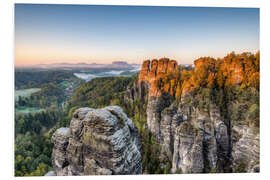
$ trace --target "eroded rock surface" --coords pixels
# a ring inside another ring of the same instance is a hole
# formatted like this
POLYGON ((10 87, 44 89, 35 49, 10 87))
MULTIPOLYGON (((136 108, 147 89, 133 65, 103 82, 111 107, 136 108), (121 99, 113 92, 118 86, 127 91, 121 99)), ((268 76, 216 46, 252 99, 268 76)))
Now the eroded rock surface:
POLYGON ((149 84, 149 97, 154 96, 158 97, 162 95, 162 91, 169 93, 174 96, 176 85, 173 79, 173 81, 164 82, 166 83, 162 86, 160 86, 160 80, 164 79, 165 78, 169 75, 174 75, 178 73, 178 66, 176 61, 174 60, 170 60, 167 58, 162 58, 158 60, 155 59, 151 61, 149 60, 144 61, 140 73, 138 83, 139 81, 139 84, 143 82, 149 84))
MULTIPOLYGON (((253 57, 249 53, 236 56, 233 52, 222 59, 216 59, 209 57, 203 57, 194 61, 194 69, 190 70, 186 70, 177 65, 176 61, 165 58, 144 61, 142 67, 139 77, 137 86, 143 85, 148 92, 147 107, 147 127, 160 145, 162 157, 172 162, 172 173, 180 169, 184 173, 221 172, 235 172, 239 171, 248 172, 255 172, 259 171, 259 135, 248 130, 243 131, 236 127, 231 128, 233 123, 229 116, 225 116, 219 112, 221 110, 224 114, 224 110, 215 104, 218 102, 210 98, 207 100, 208 106, 201 108, 197 108, 202 99, 199 89, 211 90, 220 88, 241 86, 241 88, 249 86, 258 87, 259 79, 259 52, 253 57), (184 102, 186 97, 196 103, 184 102), (184 131, 186 126, 191 131, 184 131), (244 167, 240 164, 249 164, 244 167), (238 137, 235 140, 234 136, 238 137)), ((226 112, 227 105, 224 106, 226 112)))
POLYGON ((64 175, 66 172, 66 166, 68 165, 67 152, 67 147, 69 143, 70 132, 69 128, 60 128, 56 130, 52 137, 52 142, 54 145, 52 156, 53 157, 52 164, 54 168, 54 173, 55 171, 56 175, 64 175))
POLYGON ((232 148, 233 168, 234 170, 240 172, 260 172, 260 160, 259 162, 260 156, 260 151, 259 134, 255 132, 254 131, 254 130, 246 126, 234 126, 233 129, 233 143, 232 141, 233 146, 232 148))
POLYGON ((63 176, 68 175, 100 175, 123 174, 138 174, 142 173, 142 169, 140 147, 140 143, 137 130, 132 121, 125 114, 119 106, 109 106, 102 109, 81 108, 75 111, 72 119, 70 123, 70 128, 61 128, 56 131, 53 136, 52 141, 54 145, 52 157, 53 161, 54 174, 63 176))
POLYGON ((199 173, 203 172, 204 165, 203 160, 203 150, 202 137, 203 139, 202 133, 198 131, 188 122, 183 122, 177 129, 174 144, 174 150, 172 166, 172 172, 174 172, 180 168, 182 172, 187 173, 199 173))
POLYGON ((229 152, 229 136, 227 132, 227 127, 220 117, 220 114, 213 105, 210 109, 210 113, 205 112, 189 107, 183 106, 179 108, 178 113, 182 115, 180 125, 176 127, 176 131, 174 135, 174 143, 172 167, 172 172, 176 172, 179 168, 184 173, 192 173, 215 172, 223 172, 223 169, 218 167, 221 166, 222 168, 223 163, 227 161, 224 157, 227 157, 229 152))

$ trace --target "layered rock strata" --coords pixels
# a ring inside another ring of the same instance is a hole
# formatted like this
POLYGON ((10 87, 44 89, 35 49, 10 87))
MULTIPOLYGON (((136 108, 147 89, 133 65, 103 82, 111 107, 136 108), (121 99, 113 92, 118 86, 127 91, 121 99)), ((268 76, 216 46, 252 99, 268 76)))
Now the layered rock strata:
POLYGON ((52 141, 54 145, 52 157, 54 172, 57 176, 76 175, 102 175, 125 174, 138 174, 142 173, 142 169, 140 147, 140 143, 137 130, 132 121, 125 114, 119 106, 109 106, 102 109, 80 108, 74 112, 69 128, 60 128, 53 134, 52 141))

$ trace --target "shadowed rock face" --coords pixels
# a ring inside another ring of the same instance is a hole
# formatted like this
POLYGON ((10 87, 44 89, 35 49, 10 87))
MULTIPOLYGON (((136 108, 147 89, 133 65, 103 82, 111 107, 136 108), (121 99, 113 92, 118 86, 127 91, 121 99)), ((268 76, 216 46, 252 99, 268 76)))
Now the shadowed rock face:
POLYGON ((175 150, 173 156, 172 171, 175 172, 176 170, 181 168, 182 172, 187 173, 202 173, 203 171, 204 166, 203 157, 203 147, 202 140, 203 136, 201 132, 197 131, 189 122, 184 122, 177 128, 176 133, 176 137, 174 143, 174 148, 175 150))
POLYGON ((229 152, 229 136, 227 133, 227 128, 220 118, 220 114, 215 107, 210 107, 210 113, 204 113, 196 109, 183 106, 178 110, 178 114, 182 117, 182 121, 179 126, 176 126, 174 137, 174 144, 172 166, 172 173, 179 169, 181 169, 183 173, 202 173, 206 171, 214 170, 218 172, 223 172, 223 169, 219 167, 228 160, 223 157, 227 157, 229 152))
POLYGON ((56 131, 53 136, 52 141, 54 145, 52 157, 54 170, 56 175, 100 175, 123 174, 138 174, 142 173, 140 146, 137 129, 129 118, 125 114, 119 106, 109 106, 102 109, 81 108, 75 111, 70 124, 70 128, 61 128, 56 131))
POLYGON ((54 169, 55 173, 56 171, 58 175, 62 175, 66 173, 67 171, 67 170, 66 166, 68 165, 67 154, 67 147, 69 143, 70 132, 69 128, 60 128, 56 130, 56 131, 53 135, 51 140, 54 145, 54 147, 52 153, 53 160, 52 162, 54 169))
POLYGON ((233 134, 232 149, 233 169, 236 170, 244 172, 260 172, 260 160, 259 162, 260 157, 259 146, 260 146, 259 139, 259 134, 255 133, 254 130, 246 126, 234 126, 232 130, 233 134))

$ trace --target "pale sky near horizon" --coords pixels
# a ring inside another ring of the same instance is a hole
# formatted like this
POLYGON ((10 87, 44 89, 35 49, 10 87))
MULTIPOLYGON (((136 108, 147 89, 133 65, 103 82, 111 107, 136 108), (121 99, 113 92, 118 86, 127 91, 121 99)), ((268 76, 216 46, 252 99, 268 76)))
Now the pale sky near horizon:
POLYGON ((176 60, 182 64, 192 63, 195 59, 203 56, 222 57, 234 50, 236 53, 247 52, 255 52, 259 50, 259 8, 210 8, 174 7, 142 6, 110 6, 76 5, 15 4, 15 66, 23 66, 40 64, 59 63, 65 62, 70 63, 110 63, 114 61, 122 60, 131 63, 140 63, 144 60, 165 57, 176 60))

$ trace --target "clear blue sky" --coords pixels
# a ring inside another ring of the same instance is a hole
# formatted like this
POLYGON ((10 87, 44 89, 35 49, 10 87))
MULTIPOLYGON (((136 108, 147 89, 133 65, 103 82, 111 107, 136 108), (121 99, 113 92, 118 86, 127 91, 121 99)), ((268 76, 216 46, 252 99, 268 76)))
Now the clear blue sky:
POLYGON ((259 8, 214 8, 170 7, 125 6, 104 6, 82 5, 43 5, 15 4, 15 65, 61 62, 66 62, 109 63, 116 60, 125 60, 132 63, 141 63, 142 60, 155 58, 166 57, 178 60, 179 63, 191 63, 197 58, 203 56, 223 57, 228 53, 232 51, 240 52, 247 51, 254 52, 259 50, 259 8))

